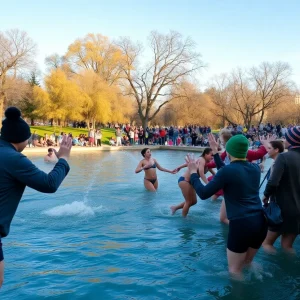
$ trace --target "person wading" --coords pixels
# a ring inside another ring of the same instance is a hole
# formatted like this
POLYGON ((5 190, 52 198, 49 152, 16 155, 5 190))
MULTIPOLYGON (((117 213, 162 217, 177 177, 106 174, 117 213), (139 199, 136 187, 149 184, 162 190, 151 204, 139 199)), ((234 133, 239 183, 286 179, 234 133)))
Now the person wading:
POLYGON ((247 138, 241 135, 236 135, 229 140, 226 145, 226 151, 230 160, 230 165, 224 165, 218 153, 218 144, 215 140, 214 136, 210 133, 209 138, 210 145, 214 155, 215 162, 220 169, 211 181, 205 187, 201 182, 197 173, 197 167, 196 160, 188 155, 186 159, 191 176, 190 179, 191 183, 199 197, 204 200, 209 198, 223 188, 227 214, 229 221, 229 230, 227 244, 227 255, 229 271, 235 278, 242 279, 242 271, 245 266, 251 263, 267 234, 267 223, 264 215, 261 201, 259 196, 260 174, 260 167, 256 164, 250 163, 246 159, 249 144, 247 138))

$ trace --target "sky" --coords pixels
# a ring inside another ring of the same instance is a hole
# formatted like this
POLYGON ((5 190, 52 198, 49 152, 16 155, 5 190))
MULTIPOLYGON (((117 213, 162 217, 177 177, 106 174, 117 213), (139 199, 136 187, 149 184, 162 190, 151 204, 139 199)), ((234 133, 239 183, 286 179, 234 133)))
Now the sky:
MULTIPOLYGON (((104 1, 98 0, 61 0, 41 1, 29 0, 11 0, 1 3, 0 18, 0 31, 16 28, 26 31, 38 46, 36 60, 39 68, 43 74, 46 69, 44 62, 45 57, 54 53, 64 54, 71 43, 89 33, 99 33, 113 39, 123 36, 129 37, 134 41, 139 41, 147 45, 147 37, 152 30, 164 33, 174 30, 179 32, 185 37, 189 36, 194 40, 206 66, 198 76, 199 84, 203 88, 212 77, 217 74, 228 72, 237 67, 251 67, 265 61, 272 62, 281 61, 288 62, 293 70, 293 79, 300 87, 300 41, 299 37, 300 27, 300 1, 294 0, 279 1, 275 0, 246 1, 242 0, 200 0, 196 1, 192 0, 151 0, 104 1)), ((150 59, 146 55, 145 60, 150 59)))

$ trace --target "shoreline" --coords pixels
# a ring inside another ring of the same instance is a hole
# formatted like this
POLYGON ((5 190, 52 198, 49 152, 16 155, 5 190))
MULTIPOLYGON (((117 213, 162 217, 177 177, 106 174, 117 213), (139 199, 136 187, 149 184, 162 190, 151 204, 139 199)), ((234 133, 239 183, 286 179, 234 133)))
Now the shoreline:
MULTIPOLYGON (((181 146, 174 146, 152 145, 147 145, 125 146, 110 146, 104 145, 106 146, 96 147, 87 147, 73 146, 71 150, 71 153, 77 152, 78 153, 94 152, 103 151, 134 151, 141 150, 145 148, 149 148, 152 150, 168 150, 175 151, 198 152, 202 152, 206 148, 204 147, 181 146)), ((26 147, 23 151, 22 153, 27 154, 42 153, 46 154, 49 147, 26 147)), ((50 147, 57 150, 60 148, 58 147, 50 147)))

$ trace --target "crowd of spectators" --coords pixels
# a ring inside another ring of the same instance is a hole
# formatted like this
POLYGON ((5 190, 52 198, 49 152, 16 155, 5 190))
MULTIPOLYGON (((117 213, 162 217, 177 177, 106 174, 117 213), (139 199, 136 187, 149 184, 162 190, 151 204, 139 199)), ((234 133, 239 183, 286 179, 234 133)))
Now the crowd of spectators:
MULTIPOLYGON (((126 124, 121 125, 109 123, 105 126, 108 128, 114 128, 115 133, 109 139, 109 145, 114 146, 154 145, 182 146, 209 147, 208 134, 213 131, 210 126, 191 125, 181 126, 159 126, 147 127, 146 130, 141 126, 126 124)), ((248 130, 245 126, 234 124, 229 124, 226 128, 230 130, 234 134, 243 134, 248 138, 251 149, 260 147, 260 137, 270 134, 274 134, 279 138, 284 137, 285 133, 292 125, 284 126, 278 124, 276 125, 269 123, 256 126, 252 125, 248 130)), ((96 129, 90 128, 87 134, 82 134, 73 137, 73 145, 77 146, 98 147, 102 146, 102 134, 101 129, 96 129)), ((64 131, 59 134, 55 134, 40 136, 34 131, 29 142, 29 147, 51 147, 58 146, 64 135, 68 135, 64 131)), ((76 124, 77 127, 87 125, 85 124, 76 124)), ((218 136, 218 129, 214 133, 218 136)))

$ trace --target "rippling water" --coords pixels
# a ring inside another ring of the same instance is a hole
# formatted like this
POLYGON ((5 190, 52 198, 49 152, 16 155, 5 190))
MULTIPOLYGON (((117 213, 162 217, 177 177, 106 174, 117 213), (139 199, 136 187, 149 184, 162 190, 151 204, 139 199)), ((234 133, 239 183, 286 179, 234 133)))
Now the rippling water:
MULTIPOLYGON (((220 202, 198 201, 197 206, 191 208, 188 218, 184 220, 179 212, 171 217, 169 207, 183 200, 177 184, 178 175, 159 172, 159 191, 155 194, 146 191, 143 186, 143 174, 134 174, 134 170, 140 158, 139 152, 122 152, 100 152, 72 155, 70 173, 57 193, 51 195, 41 194, 27 188, 12 225, 10 235, 3 240, 6 266, 4 286, 1 291, 1 299, 42 299, 46 298, 61 299, 300 299, 300 260, 296 257, 291 258, 281 253, 274 256, 269 256, 260 251, 256 258, 257 267, 247 272, 245 283, 232 283, 227 277, 226 245, 227 227, 218 223, 220 202)), ((157 151, 153 155, 164 167, 172 169, 184 162, 185 152, 157 151)), ((50 171, 50 166, 44 163, 42 158, 35 155, 30 158, 41 168, 46 171, 50 171)), ((296 250, 300 250, 296 242, 296 250)))

